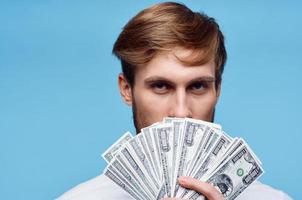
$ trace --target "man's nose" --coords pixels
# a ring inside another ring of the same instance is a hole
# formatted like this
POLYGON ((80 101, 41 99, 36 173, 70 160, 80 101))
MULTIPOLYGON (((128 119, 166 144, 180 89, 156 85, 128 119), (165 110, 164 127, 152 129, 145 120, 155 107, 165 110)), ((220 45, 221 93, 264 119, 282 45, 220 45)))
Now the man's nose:
POLYGON ((185 90, 180 89, 175 92, 175 95, 173 95, 173 99, 171 103, 171 105, 170 116, 173 117, 185 118, 186 117, 190 118, 192 117, 192 113, 190 109, 189 100, 188 98, 185 90))

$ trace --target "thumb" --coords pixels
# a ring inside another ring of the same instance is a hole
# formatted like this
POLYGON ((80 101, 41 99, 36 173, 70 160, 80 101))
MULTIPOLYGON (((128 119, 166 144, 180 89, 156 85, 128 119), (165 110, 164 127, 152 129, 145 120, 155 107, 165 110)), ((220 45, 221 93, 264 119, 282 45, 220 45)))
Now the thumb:
POLYGON ((205 196, 210 200, 224 200, 225 198, 223 196, 215 187, 208 183, 200 181, 191 177, 185 177, 183 176, 178 179, 179 184, 183 187, 193 190, 205 196))

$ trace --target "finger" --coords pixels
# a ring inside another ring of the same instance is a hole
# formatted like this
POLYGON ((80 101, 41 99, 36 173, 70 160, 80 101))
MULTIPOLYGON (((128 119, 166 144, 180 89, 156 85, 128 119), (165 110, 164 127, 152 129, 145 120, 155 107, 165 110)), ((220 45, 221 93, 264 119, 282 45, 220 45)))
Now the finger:
POLYGON ((224 198, 223 196, 215 187, 208 183, 200 181, 191 177, 180 177, 178 180, 179 184, 184 187, 195 191, 202 194, 208 198, 210 200, 223 200, 224 198))

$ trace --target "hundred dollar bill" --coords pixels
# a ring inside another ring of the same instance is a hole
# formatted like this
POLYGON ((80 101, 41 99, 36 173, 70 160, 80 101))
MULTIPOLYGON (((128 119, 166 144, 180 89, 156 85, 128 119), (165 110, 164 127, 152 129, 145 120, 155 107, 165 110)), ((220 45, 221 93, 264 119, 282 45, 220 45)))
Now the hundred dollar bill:
MULTIPOLYGON (((204 157, 210 150, 210 149, 217 140, 221 134, 219 133, 221 132, 216 132, 215 129, 206 127, 204 132, 203 137, 199 146, 196 152, 194 158, 193 156, 192 162, 190 165, 189 169, 185 175, 188 176, 192 176, 193 172, 191 171, 199 169, 198 168, 198 166, 202 165, 202 160, 203 162, 204 157)), ((182 187, 180 187, 176 195, 176 197, 183 197, 189 190, 186 189, 182 187)))
POLYGON ((241 146, 245 145, 246 147, 250 152, 253 156, 256 161, 261 165, 262 163, 251 149, 247 143, 241 138, 236 138, 236 139, 230 146, 224 154, 220 159, 217 159, 216 163, 208 172, 210 173, 206 173, 205 177, 203 178, 207 178, 212 175, 213 172, 227 161, 229 157, 231 157, 241 146))
POLYGON ((217 160, 221 158, 228 149, 229 148, 232 141, 232 140, 225 135, 223 134, 216 134, 211 131, 210 133, 214 134, 213 135, 209 142, 205 145, 205 149, 202 151, 204 152, 199 161, 194 167, 192 171, 191 176, 195 176, 198 172, 199 171, 199 176, 203 175, 208 169, 215 165, 217 160), (200 169, 204 172, 203 174, 200 174, 200 169), (205 166, 208 165, 210 166, 205 166), (206 167, 208 168, 203 168, 206 167))
MULTIPOLYGON (((186 118, 184 122, 183 137, 182 136, 181 146, 182 144, 181 151, 179 154, 180 158, 179 159, 179 164, 178 166, 176 179, 177 179, 181 176, 186 175, 189 168, 193 161, 195 153, 201 148, 201 146, 204 136, 204 133, 206 129, 209 125, 214 126, 221 127, 218 125, 214 125, 210 123, 199 120, 197 120, 186 118)), ((180 185, 176 181, 174 192, 174 196, 176 196, 179 188, 180 188, 180 185)))
MULTIPOLYGON (((210 150, 205 156, 202 162, 201 161, 201 165, 199 165, 196 173, 193 173, 192 177, 196 179, 201 179, 202 176, 215 165, 215 160, 222 156, 223 154, 228 148, 231 142, 228 137, 222 134, 221 134, 218 139, 215 143, 210 149, 210 150)), ((183 189, 182 193, 180 196, 182 197, 186 195, 190 190, 186 189, 183 189)))
POLYGON ((243 146, 245 145, 246 147, 246 142, 241 138, 237 138, 236 137, 230 145, 230 146, 222 156, 216 160, 214 164, 213 164, 211 169, 206 172, 200 179, 203 181, 209 180, 207 179, 212 176, 212 175, 216 170, 217 169, 221 167, 235 152, 243 146))
POLYGON ((131 195, 134 199, 139 200, 140 200, 143 198, 135 192, 130 188, 132 187, 126 184, 117 177, 115 173, 111 172, 110 170, 106 170, 104 174, 115 183, 131 195))
POLYGON ((118 151, 122 145, 123 145, 133 138, 132 134, 129 132, 127 132, 112 145, 102 154, 102 156, 107 163, 111 163, 109 162, 113 159, 115 155, 118 151))
POLYGON ((151 200, 166 197, 175 197, 179 198, 205 200, 205 197, 191 190, 187 190, 179 185, 177 179, 181 176, 190 176, 205 182, 209 182, 215 186, 225 195, 226 199, 233 199, 245 189, 249 185, 247 180, 255 174, 254 166, 261 171, 259 175, 255 175, 256 178, 262 174, 261 162, 243 139, 239 138, 233 138, 221 130, 220 125, 189 118, 175 118, 169 117, 163 119, 163 122, 159 122, 142 129, 140 133, 134 137, 129 133, 125 134, 102 155, 109 164, 104 173, 107 176, 131 195, 135 199, 151 200), (219 173, 224 168, 223 174, 227 174, 229 178, 223 179, 225 176, 219 179, 214 177, 221 177, 219 173), (238 154, 244 147, 247 153, 245 157, 238 154), (248 178, 240 178, 235 176, 242 173, 248 178), (233 185, 228 184, 230 179, 233 185))
POLYGON ((156 200, 162 200, 162 197, 163 199, 166 195, 165 184, 162 184, 162 186, 156 198, 156 200))
MULTIPOLYGON (((208 144, 208 151, 206 151, 204 156, 203 157, 201 163, 200 161, 195 171, 190 176, 194 177, 196 179, 201 179, 202 176, 214 165, 215 165, 215 160, 216 160, 223 155, 223 154, 228 148, 231 141, 224 135, 223 134, 219 135, 218 139, 214 139, 214 144, 212 145, 208 144)), ((190 190, 181 187, 178 193, 182 195, 176 195, 179 197, 184 197, 190 190)))
POLYGON ((125 145, 128 150, 132 156, 135 161, 140 165, 143 170, 145 169, 148 175, 154 184, 157 190, 159 190, 161 185, 160 184, 159 179, 158 181, 156 177, 154 171, 151 167, 151 165, 138 141, 138 137, 136 137, 132 139, 125 145))
POLYGON ((219 125, 207 122, 191 119, 192 122, 199 123, 197 122, 202 123, 206 125, 203 129, 203 136, 200 142, 199 146, 196 147, 195 153, 192 158, 192 162, 187 170, 185 175, 190 176, 192 176, 191 175, 201 163, 206 153, 207 154, 208 153, 210 149, 217 140, 218 138, 221 134, 221 126, 219 125))
POLYGON ((117 154, 115 159, 113 159, 110 165, 111 166, 123 176, 128 182, 130 184, 141 194, 144 198, 151 199, 153 198, 151 194, 142 184, 136 174, 135 174, 125 165, 126 163, 119 157, 122 155, 117 154))
MULTIPOLYGON (((253 156, 253 155, 247 147, 244 145, 234 153, 221 167, 216 170, 213 175, 206 181, 216 187, 223 195, 227 200, 233 200, 240 194, 253 182, 261 176, 264 172, 260 165, 257 161, 253 156)), ((201 195, 195 191, 193 194, 189 196, 189 199, 195 200, 201 195)))
POLYGON ((157 150, 155 144, 154 146, 155 142, 154 140, 152 128, 153 126, 144 128, 141 130, 142 132, 141 134, 143 135, 146 146, 151 157, 151 162, 154 164, 152 164, 159 180, 162 180, 162 175, 160 166, 160 162, 156 154, 157 154, 157 150))
POLYGON ((184 121, 179 119, 175 119, 172 123, 173 123, 173 152, 172 165, 171 184, 171 193, 172 197, 175 197, 174 193, 175 187, 177 181, 176 176, 177 178, 176 170, 178 167, 180 156, 177 156, 180 154, 182 145, 181 146, 182 136, 181 132, 182 133, 183 133, 184 121))
POLYGON ((164 185, 167 196, 167 197, 171 197, 171 181, 172 169, 173 149, 173 131, 172 133, 173 127, 169 124, 159 126, 156 130, 159 144, 159 152, 163 175, 164 185))
POLYGON ((224 153, 229 149, 231 142, 231 140, 227 137, 225 135, 221 135, 213 146, 210 150, 205 157, 203 162, 202 163, 199 168, 194 175, 197 179, 200 179, 206 172, 210 170, 216 165, 217 161, 218 160, 223 157, 224 153))
POLYGON ((151 135, 154 148, 155 157, 156 161, 159 165, 158 167, 159 167, 160 180, 163 181, 164 181, 163 170, 162 161, 161 163, 160 156, 160 147, 159 138, 157 132, 157 128, 162 126, 162 124, 158 124, 156 127, 152 127, 151 130, 151 135))
POLYGON ((144 184, 154 197, 156 197, 159 190, 159 187, 157 187, 148 174, 148 173, 144 167, 138 160, 135 160, 133 155, 130 151, 127 145, 120 151, 122 156, 128 165, 130 169, 133 173, 137 175, 142 182, 144 184))
POLYGON ((149 151, 147 144, 144 138, 143 133, 141 133, 137 135, 138 140, 139 144, 141 147, 144 154, 150 165, 150 167, 154 175, 158 182, 160 182, 160 178, 159 175, 156 170, 155 165, 152 159, 151 154, 149 151))
MULTIPOLYGON (((257 156, 251 149, 249 145, 245 142, 245 144, 247 147, 248 148, 252 151, 251 152, 256 160, 262 165, 262 162, 261 161, 257 156)), ((223 131, 222 131, 224 135, 228 137, 229 138, 231 138, 231 136, 230 136, 226 133, 223 131)), ((239 138, 235 137, 234 140, 236 138, 237 139, 239 138)), ((241 137, 240 139, 242 139, 241 137)))
MULTIPOLYGON (((114 164, 119 163, 125 169, 132 178, 132 180, 135 180, 142 189, 148 196, 150 199, 154 199, 156 196, 157 191, 150 185, 150 181, 142 172, 139 167, 135 168, 133 168, 133 165, 137 165, 134 163, 136 162, 131 159, 125 157, 121 150, 117 155, 116 153, 115 159, 118 161, 114 164), (132 164, 132 165, 129 163, 130 161, 132 164)), ((114 165, 112 166, 116 167, 116 165, 114 165)))
POLYGON ((213 128, 210 128, 206 127, 206 129, 204 133, 204 136, 198 149, 193 159, 193 164, 192 162, 191 166, 187 172, 186 176, 193 176, 193 175, 200 167, 201 166, 205 156, 209 153, 210 150, 221 135, 220 130, 217 133, 217 130, 213 128))
POLYGON ((126 187, 127 186, 134 193, 136 194, 134 195, 130 195, 133 196, 136 200, 138 196, 139 199, 149 199, 149 198, 142 189, 142 188, 138 186, 138 185, 135 181, 125 170, 121 165, 117 165, 118 169, 114 168, 112 165, 108 165, 106 169, 104 170, 105 172, 104 174, 108 176, 109 174, 111 178, 113 176, 106 171, 108 171, 116 176, 116 179, 120 179, 118 180, 123 183, 122 188, 126 187))

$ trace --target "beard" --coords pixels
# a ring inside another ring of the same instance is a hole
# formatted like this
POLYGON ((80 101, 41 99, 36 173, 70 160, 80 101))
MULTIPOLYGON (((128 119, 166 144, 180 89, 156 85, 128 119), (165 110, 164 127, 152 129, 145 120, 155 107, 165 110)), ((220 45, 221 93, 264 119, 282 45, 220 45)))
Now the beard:
POLYGON ((141 129, 149 126, 156 122, 157 121, 152 120, 147 117, 148 113, 145 113, 147 112, 143 110, 145 109, 141 109, 141 106, 137 106, 135 99, 134 97, 132 100, 132 112, 134 125, 136 132, 136 134, 139 134, 141 131, 141 129))
MULTIPOLYGON (((136 134, 140 133, 141 129, 148 126, 152 124, 147 124, 143 122, 147 120, 145 120, 143 115, 142 114, 138 109, 134 98, 133 97, 132 107, 132 111, 134 126, 136 130, 136 134)), ((212 116, 210 122, 212 122, 213 124, 215 117, 215 109, 214 107, 212 114, 212 116)), ((170 116, 164 116, 167 117, 172 117, 170 116)), ((156 122, 152 122, 154 123, 156 122)))
POLYGON ((138 117, 138 113, 136 103, 134 98, 133 97, 132 107, 132 111, 134 126, 136 130, 136 134, 138 134, 143 127, 141 120, 138 120, 142 118, 138 117))

